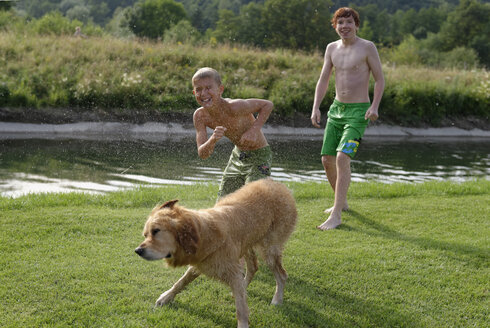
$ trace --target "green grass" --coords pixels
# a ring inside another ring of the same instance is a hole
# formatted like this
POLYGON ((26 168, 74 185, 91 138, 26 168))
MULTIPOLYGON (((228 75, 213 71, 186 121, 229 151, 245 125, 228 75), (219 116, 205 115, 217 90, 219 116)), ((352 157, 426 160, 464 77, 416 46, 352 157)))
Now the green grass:
MULTIPOLYGON (((349 192, 351 211, 344 214, 342 227, 333 231, 321 232, 314 228, 327 218, 321 213, 332 201, 332 193, 326 184, 306 183, 288 183, 296 198, 299 215, 298 225, 285 250, 284 265, 289 274, 284 303, 281 307, 269 306, 274 290, 274 277, 263 264, 248 289, 248 301, 251 311, 250 322, 252 327, 481 327, 489 326, 489 248, 490 181, 480 180, 461 184, 448 182, 388 185, 373 183, 353 183, 349 192)), ((206 277, 198 278, 167 307, 154 309, 155 300, 180 277, 186 268, 170 269, 162 261, 146 262, 132 252, 142 239, 141 230, 151 207, 164 200, 179 198, 182 204, 193 209, 213 206, 217 186, 212 184, 189 187, 170 186, 158 189, 144 189, 100 195, 63 194, 59 195, 32 195, 14 199, 0 198, 0 316, 3 327, 230 327, 236 326, 234 302, 227 287, 206 277)))

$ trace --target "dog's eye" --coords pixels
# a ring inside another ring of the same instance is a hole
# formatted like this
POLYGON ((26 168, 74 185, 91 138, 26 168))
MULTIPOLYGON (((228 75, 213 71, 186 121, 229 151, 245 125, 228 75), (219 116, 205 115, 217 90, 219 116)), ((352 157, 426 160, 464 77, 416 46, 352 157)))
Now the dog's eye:
POLYGON ((151 232, 153 236, 157 234, 159 231, 160 233, 160 229, 156 228, 157 229, 153 229, 151 232))

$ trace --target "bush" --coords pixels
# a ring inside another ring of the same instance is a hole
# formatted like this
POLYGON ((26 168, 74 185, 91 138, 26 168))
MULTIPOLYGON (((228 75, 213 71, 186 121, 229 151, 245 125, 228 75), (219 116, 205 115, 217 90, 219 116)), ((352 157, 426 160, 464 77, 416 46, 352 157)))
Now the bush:
POLYGON ((188 20, 181 20, 176 24, 172 26, 172 27, 165 31, 164 35, 164 39, 163 39, 165 43, 188 43, 193 44, 197 42, 201 38, 201 34, 198 30, 194 28, 188 20))
POLYGON ((458 47, 446 53, 442 54, 441 66, 446 67, 452 67, 462 69, 467 69, 471 68, 478 67, 479 63, 478 59, 478 55, 474 49, 465 47, 458 47))
POLYGON ((77 20, 70 20, 62 15, 61 13, 56 11, 57 12, 51 12, 40 18, 36 20, 31 21, 26 27, 29 31, 29 32, 40 35, 73 35, 77 26, 82 27, 83 33, 88 36, 99 36, 103 35, 103 30, 99 27, 95 26, 91 24, 84 25, 81 21, 77 20))
MULTIPOLYGON (((210 66, 220 71, 225 88, 225 97, 236 98, 263 98, 272 100, 275 105, 274 113, 280 116, 292 116, 297 113, 310 114, 316 85, 322 65, 322 58, 319 54, 311 55, 285 50, 266 51, 244 47, 212 46, 123 40, 106 36, 82 40, 63 36, 27 34, 21 38, 13 32, 0 32, 0 92, 1 106, 22 107, 82 107, 88 110, 116 111, 130 109, 152 112, 191 112, 197 105, 192 95, 190 78, 199 67, 210 66)), ((386 85, 380 109, 381 120, 387 119, 391 122, 414 126, 422 122, 437 125, 447 116, 456 117, 474 116, 486 118, 490 117, 490 85, 488 72, 482 70, 436 69, 397 65, 393 67, 384 65, 386 85)), ((324 114, 334 98, 335 81, 332 75, 327 94, 320 108, 324 114)))
POLYGON ((3 83, 0 83, 0 106, 4 106, 9 103, 10 91, 6 83, 1 82, 3 83))

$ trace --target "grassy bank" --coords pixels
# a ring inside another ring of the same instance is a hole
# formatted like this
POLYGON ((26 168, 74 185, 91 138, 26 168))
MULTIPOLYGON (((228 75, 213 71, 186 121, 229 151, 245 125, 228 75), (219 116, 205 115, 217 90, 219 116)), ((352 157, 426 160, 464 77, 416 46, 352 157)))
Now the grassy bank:
MULTIPOLYGON (((460 184, 452 183, 397 184, 353 183, 349 196, 352 210, 344 215, 344 224, 335 231, 321 232, 313 228, 325 219, 322 212, 332 199, 332 194, 325 184, 287 184, 294 192, 299 213, 297 228, 287 245, 284 261, 290 277, 287 284, 284 304, 278 308, 269 305, 274 289, 273 276, 262 263, 256 277, 248 289, 251 327, 482 327, 488 325, 489 257, 489 181, 475 181, 460 184)), ((199 208, 213 206, 217 185, 199 185, 192 187, 171 186, 158 189, 144 189, 97 196, 73 194, 53 195, 33 195, 14 199, 0 198, 0 281, 0 315, 3 327, 50 327, 54 326, 109 327, 230 327, 236 325, 233 300, 226 287, 207 278, 199 278, 170 305, 160 309, 153 309, 153 304, 160 294, 174 283, 185 269, 170 270, 161 262, 145 262, 132 251, 142 239, 141 231, 149 210, 163 200, 179 198, 186 207, 199 208)))
MULTIPOLYGON (((196 106, 191 91, 190 78, 198 67, 211 66, 222 72, 227 97, 258 97, 271 99, 276 105, 275 115, 282 117, 291 117, 297 114, 310 115, 315 86, 322 66, 322 54, 309 55, 285 50, 268 51, 246 48, 234 48, 226 46, 199 46, 131 41, 104 36, 80 39, 69 36, 47 36, 20 34, 5 31, 0 33, 0 108, 20 108, 35 111, 51 109, 74 108, 84 112, 122 114, 141 116, 171 112, 191 113, 196 106)), ((406 125, 426 123, 436 126, 443 123, 446 118, 477 117, 488 121, 490 104, 489 74, 485 71, 441 70, 394 66, 386 62, 384 69, 387 83, 380 114, 388 121, 406 125)), ((334 95, 332 82, 322 108, 325 112, 334 95)))

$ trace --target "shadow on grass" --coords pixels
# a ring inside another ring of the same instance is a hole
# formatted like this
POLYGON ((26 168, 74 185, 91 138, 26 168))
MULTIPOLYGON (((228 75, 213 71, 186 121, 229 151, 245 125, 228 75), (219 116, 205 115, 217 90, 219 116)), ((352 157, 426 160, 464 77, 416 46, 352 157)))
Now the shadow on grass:
MULTIPOLYGON (((423 248, 450 252, 456 255, 460 255, 472 257, 476 257, 482 260, 488 260, 489 256, 488 250, 468 245, 436 240, 425 237, 409 236, 401 233, 391 228, 355 211, 351 210, 349 212, 350 216, 363 224, 372 228, 372 230, 361 230, 354 227, 341 225, 342 229, 362 232, 368 235, 376 237, 381 237, 393 240, 409 242, 423 248)), ((456 259, 463 260, 457 256, 456 259)))
MULTIPOLYGON (((212 311, 197 299, 195 302, 189 303, 185 303, 177 300, 171 303, 170 307, 171 306, 175 309, 183 310, 191 316, 202 319, 203 326, 207 327, 211 327, 211 325, 205 325, 206 320, 212 323, 212 327, 235 327, 237 324, 236 317, 235 313, 230 314, 225 317, 216 312, 212 311)), ((188 327, 184 324, 178 325, 177 323, 171 327, 188 327)), ((234 305, 234 298, 230 300, 234 305)))
MULTIPOLYGON (((355 327, 362 326, 385 327, 418 327, 422 326, 415 319, 382 305, 377 305, 370 301, 350 295, 346 292, 335 289, 325 287, 294 276, 290 275, 287 282, 284 303, 276 308, 294 327, 355 327), (306 300, 305 302, 294 301, 294 297, 306 300)), ((261 267, 262 272, 254 278, 275 287, 275 281, 271 273, 265 267, 261 267)), ((272 298, 264 289, 249 291, 249 298, 260 298, 264 301, 270 302, 272 298)))

